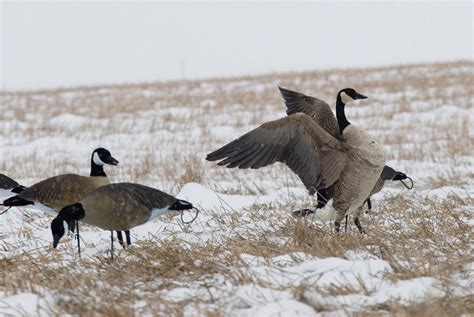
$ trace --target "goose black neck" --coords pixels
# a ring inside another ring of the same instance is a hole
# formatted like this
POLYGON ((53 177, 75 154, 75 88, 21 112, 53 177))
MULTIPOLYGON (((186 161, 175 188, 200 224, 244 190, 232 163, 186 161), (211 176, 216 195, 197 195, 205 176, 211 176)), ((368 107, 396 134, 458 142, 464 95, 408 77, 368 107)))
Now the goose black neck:
POLYGON ((59 212, 55 218, 54 220, 59 221, 57 222, 61 221, 65 221, 66 220, 61 212, 59 212))
POLYGON ((351 124, 347 119, 345 113, 345 104, 342 102, 340 94, 339 93, 337 97, 336 108, 336 115, 338 123, 340 129, 340 133, 342 134, 344 129, 349 125, 351 124))
POLYGON ((91 159, 91 171, 90 176, 93 177, 106 177, 106 175, 103 169, 103 165, 98 165, 94 163, 93 159, 91 159))

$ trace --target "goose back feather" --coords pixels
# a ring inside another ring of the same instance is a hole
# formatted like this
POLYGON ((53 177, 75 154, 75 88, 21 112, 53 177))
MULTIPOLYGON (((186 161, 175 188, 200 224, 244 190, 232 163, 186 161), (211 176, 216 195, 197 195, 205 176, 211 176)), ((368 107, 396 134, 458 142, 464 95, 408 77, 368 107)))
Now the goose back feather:
POLYGON ((178 199, 168 194, 153 188, 138 184, 128 183, 117 183, 100 187, 91 192, 80 200, 85 212, 85 217, 82 221, 88 224, 94 225, 106 230, 119 230, 124 231, 144 223, 150 220, 153 214, 152 209, 164 209, 174 204, 178 199))
POLYGON ((64 174, 43 180, 26 189, 18 195, 19 197, 29 201, 38 202, 45 206, 50 208, 57 212, 63 207, 78 201, 88 193, 99 187, 109 183, 109 179, 106 177, 88 177, 75 174, 64 174))
POLYGON ((284 100, 284 102, 287 108, 286 113, 289 115, 294 114, 299 112, 307 114, 310 117, 335 138, 340 138, 340 131, 337 120, 329 104, 317 98, 309 96, 281 87, 279 87, 280 92, 284 100))

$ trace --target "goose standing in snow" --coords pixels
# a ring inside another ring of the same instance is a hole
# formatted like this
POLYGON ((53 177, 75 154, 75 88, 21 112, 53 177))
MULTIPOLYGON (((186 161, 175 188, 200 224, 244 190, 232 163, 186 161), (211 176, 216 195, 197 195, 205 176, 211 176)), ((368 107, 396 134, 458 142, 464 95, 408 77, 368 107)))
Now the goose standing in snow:
POLYGON ((413 189, 413 180, 404 173, 396 170, 389 166, 385 165, 380 176, 366 201, 368 206, 369 212, 372 208, 371 200, 371 196, 372 196, 381 191, 383 187, 387 184, 395 181, 399 181, 408 189, 413 189), (407 185, 403 180, 409 179, 412 185, 407 185))
POLYGON ((113 231, 123 231, 128 232, 132 228, 150 221, 160 216, 179 211, 194 209, 193 205, 186 201, 178 199, 168 194, 153 188, 138 184, 130 183, 116 183, 100 187, 90 192, 79 201, 73 204, 63 207, 51 224, 51 228, 53 236, 53 247, 56 248, 61 238, 70 227, 76 227, 75 222, 80 221, 107 230, 111 230, 111 241, 112 259, 113 257, 113 231))
MULTIPOLYGON (((58 212, 63 207, 78 201, 88 193, 98 187, 109 184, 109 179, 104 171, 104 165, 118 165, 119 161, 115 159, 107 149, 101 148, 97 148, 92 152, 91 159, 91 171, 89 177, 75 174, 65 174, 48 178, 33 185, 24 190, 16 196, 11 197, 3 202, 3 206, 16 207, 25 206, 38 209, 54 217, 57 216, 58 212)), ((124 244, 121 232, 116 232, 123 246, 124 244)), ((130 244, 130 233, 126 231, 127 243, 130 244)))
POLYGON ((335 224, 336 231, 340 231, 340 224, 345 215, 356 213, 355 222, 359 229, 362 230, 358 217, 362 209, 363 204, 369 195, 381 173, 385 162, 385 153, 380 145, 365 132, 350 123, 347 119, 345 113, 345 105, 355 100, 368 98, 351 88, 345 88, 338 92, 336 100, 336 118, 332 113, 329 106, 324 110, 327 114, 316 112, 311 115, 295 110, 302 105, 294 102, 294 110, 288 110, 288 116, 280 119, 268 122, 242 136, 219 149, 207 155, 206 159, 210 161, 221 161, 217 164, 232 168, 250 168, 257 169, 277 162, 282 162, 298 175, 311 195, 323 189, 333 186, 334 190, 334 196, 331 202, 326 205, 322 214, 326 214, 335 224))
MULTIPOLYGON (((395 170, 389 166, 385 165, 382 172, 372 190, 369 196, 366 200, 368 207, 368 211, 372 210, 371 196, 372 196, 381 191, 385 185, 391 182, 399 181, 408 189, 413 189, 413 180, 404 173, 395 170), (409 179, 412 185, 408 185, 402 181, 409 179)), ((312 214, 317 213, 317 209, 321 209, 325 207, 328 201, 334 197, 334 187, 330 187, 324 190, 317 193, 317 197, 318 201, 316 206, 312 208, 308 208, 301 210, 293 211, 293 215, 297 217, 304 217, 312 214)), ((347 214, 345 224, 347 229, 347 214)), ((360 228, 358 229, 362 231, 364 229, 360 228)))
MULTIPOLYGON (((335 138, 342 139, 338 122, 334 116, 330 106, 325 102, 317 98, 310 96, 281 87, 279 87, 280 92, 287 108, 286 112, 289 115, 300 112, 309 116, 335 138)), ((380 191, 388 182, 398 180, 402 181, 408 178, 406 174, 399 172, 388 166, 385 165, 378 179, 366 201, 368 205, 368 209, 371 210, 371 202, 370 197, 380 191)), ((303 216, 314 213, 318 209, 324 208, 329 200, 333 198, 335 184, 329 188, 322 188, 318 190, 317 195, 318 202, 314 208, 310 208, 293 212, 294 216, 303 216)), ((360 226, 357 227, 362 230, 360 226)))

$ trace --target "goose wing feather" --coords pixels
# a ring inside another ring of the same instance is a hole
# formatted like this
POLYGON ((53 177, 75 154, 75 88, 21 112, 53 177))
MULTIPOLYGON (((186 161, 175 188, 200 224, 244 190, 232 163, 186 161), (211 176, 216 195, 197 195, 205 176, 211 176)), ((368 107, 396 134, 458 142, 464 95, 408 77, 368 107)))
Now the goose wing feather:
POLYGON ((34 202, 38 202, 57 211, 58 211, 63 207, 78 201, 87 194, 99 186, 108 182, 108 178, 96 177, 87 177, 74 174, 64 174, 58 176, 52 177, 39 182, 26 189, 19 194, 20 197, 34 202))
POLYGON ((0 174, 0 189, 11 189, 19 185, 16 181, 3 174, 0 174))
POLYGON ((340 131, 337 120, 328 103, 317 98, 309 96, 281 87, 279 87, 280 92, 284 100, 287 109, 286 113, 289 115, 294 114, 299 112, 307 114, 331 135, 335 138, 340 139, 340 131))
POLYGON ((338 179, 347 159, 347 155, 344 150, 345 144, 332 136, 306 114, 298 113, 277 120, 268 122, 242 136, 219 149, 207 155, 206 159, 210 161, 220 161, 217 165, 223 165, 229 168, 250 168, 254 169, 270 165, 276 162, 281 162, 287 165, 291 170, 297 174, 312 195, 316 190, 330 185, 338 179))

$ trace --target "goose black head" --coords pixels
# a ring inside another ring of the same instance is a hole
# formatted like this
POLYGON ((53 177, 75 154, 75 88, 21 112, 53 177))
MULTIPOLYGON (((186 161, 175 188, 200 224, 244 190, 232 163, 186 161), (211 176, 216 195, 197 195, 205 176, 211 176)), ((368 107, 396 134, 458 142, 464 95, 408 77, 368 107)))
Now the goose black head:
POLYGON ((397 171, 395 175, 392 180, 394 181, 399 180, 404 180, 408 178, 408 176, 404 173, 397 171))
POLYGON ((338 94, 338 99, 344 104, 346 104, 352 101, 360 99, 367 99, 368 97, 359 93, 355 90, 352 88, 344 88, 346 89, 342 89, 338 94))
POLYGON ((53 237, 53 247, 56 248, 60 240, 68 230, 74 232, 75 228, 75 221, 79 221, 85 217, 85 212, 80 202, 75 204, 69 205, 64 207, 53 220, 51 224, 51 229, 53 237))
POLYGON ((413 180, 409 176, 402 172, 396 171, 395 170, 395 175, 393 176, 392 181, 400 181, 406 188, 410 190, 413 188, 414 184, 413 180), (407 182, 403 181, 405 180, 409 181, 407 182))
POLYGON ((385 181, 394 181, 407 179, 408 177, 405 173, 394 170, 392 167, 385 165, 383 169, 381 174, 381 178, 385 181))
POLYGON ((91 158, 91 176, 100 177, 106 177, 103 167, 105 164, 112 165, 118 165, 119 161, 112 157, 109 151, 103 148, 97 148, 97 149, 93 151, 91 158))
POLYGON ((91 159, 93 163, 99 166, 102 166, 106 164, 113 165, 118 165, 119 161, 113 157, 112 156, 111 154, 107 149, 103 148, 98 148, 93 151, 91 159))

